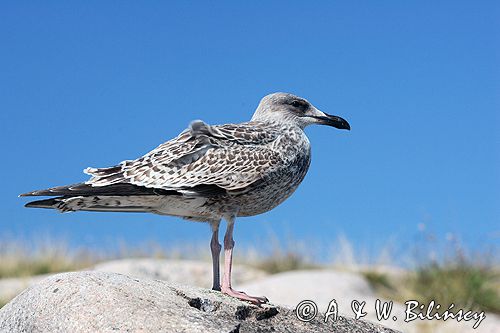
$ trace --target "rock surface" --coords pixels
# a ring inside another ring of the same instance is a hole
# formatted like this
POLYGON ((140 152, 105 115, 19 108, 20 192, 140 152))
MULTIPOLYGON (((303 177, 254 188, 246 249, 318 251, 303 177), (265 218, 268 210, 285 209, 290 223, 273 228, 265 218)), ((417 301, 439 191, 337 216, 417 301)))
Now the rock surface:
POLYGON ((45 279, 26 290, 0 310, 0 332, 295 332, 395 332, 377 324, 346 318, 342 320, 323 322, 323 316, 319 315, 311 322, 302 322, 297 319, 293 310, 281 306, 266 305, 260 308, 211 290, 168 283, 163 281, 131 277, 114 273, 89 271, 85 272, 63 273, 45 279))

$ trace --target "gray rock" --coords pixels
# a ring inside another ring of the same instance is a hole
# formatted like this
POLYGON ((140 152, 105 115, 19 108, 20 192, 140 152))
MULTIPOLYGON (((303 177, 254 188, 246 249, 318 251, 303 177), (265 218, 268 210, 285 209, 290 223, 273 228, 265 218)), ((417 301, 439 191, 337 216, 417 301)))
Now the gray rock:
POLYGON ((295 332, 395 332, 377 324, 346 318, 342 320, 324 322, 321 314, 309 322, 302 322, 297 319, 293 310, 285 307, 266 305, 260 308, 211 290, 194 287, 183 286, 158 280, 135 278, 113 273, 89 271, 58 274, 45 279, 26 290, 0 310, 0 332, 295 332))

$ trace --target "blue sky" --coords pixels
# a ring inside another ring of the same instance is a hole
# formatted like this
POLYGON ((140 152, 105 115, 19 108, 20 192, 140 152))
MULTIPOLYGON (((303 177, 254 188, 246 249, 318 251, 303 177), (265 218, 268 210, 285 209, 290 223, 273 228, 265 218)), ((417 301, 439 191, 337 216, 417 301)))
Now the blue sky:
POLYGON ((2 143, 0 237, 35 238, 41 234, 67 238, 73 246, 106 246, 118 238, 133 244, 150 239, 163 243, 208 241, 209 227, 172 218, 141 214, 58 213, 51 211, 22 208, 27 200, 16 197, 21 192, 87 180, 82 171, 86 166, 111 166, 123 160, 136 158, 182 131, 193 119, 201 119, 211 124, 247 121, 262 95, 284 90, 305 97, 323 111, 349 119, 353 131, 349 132, 320 127, 306 129, 313 146, 313 161, 302 187, 286 202, 268 214, 239 220, 235 230, 236 242, 251 243, 264 238, 271 232, 278 236, 329 243, 341 232, 359 246, 372 248, 392 237, 400 244, 411 244, 417 233, 417 225, 422 222, 442 241, 447 233, 454 233, 472 248, 498 243, 500 231, 500 64, 499 22, 500 8, 497 2, 453 1, 376 2, 361 1, 216 3, 99 1, 73 2, 11 2, 0 4, 0 138, 2 143))

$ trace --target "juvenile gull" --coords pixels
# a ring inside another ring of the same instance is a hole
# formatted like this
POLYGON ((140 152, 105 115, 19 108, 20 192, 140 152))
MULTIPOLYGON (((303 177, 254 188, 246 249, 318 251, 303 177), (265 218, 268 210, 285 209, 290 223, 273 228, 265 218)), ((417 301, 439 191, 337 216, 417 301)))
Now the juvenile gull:
POLYGON ((185 219, 210 223, 212 230, 211 248, 213 263, 213 289, 256 304, 267 302, 265 297, 249 296, 243 292, 232 289, 231 282, 232 254, 234 245, 233 232, 235 218, 241 216, 251 216, 267 212, 281 203, 293 193, 305 176, 310 163, 310 143, 304 132, 305 127, 312 124, 328 125, 341 129, 350 129, 348 122, 342 118, 321 112, 305 99, 288 93, 276 93, 264 96, 250 121, 238 124, 210 125, 198 120, 191 123, 189 127, 175 138, 162 144, 147 154, 135 160, 126 160, 116 166, 105 168, 87 168, 84 172, 92 176, 87 182, 25 193, 20 196, 57 196, 53 198, 31 202, 25 207, 52 208, 64 212, 76 211, 147 212, 181 217, 185 219), (219 223, 223 218, 228 222, 224 240, 224 275, 220 286, 219 261, 221 246, 218 240, 219 223))

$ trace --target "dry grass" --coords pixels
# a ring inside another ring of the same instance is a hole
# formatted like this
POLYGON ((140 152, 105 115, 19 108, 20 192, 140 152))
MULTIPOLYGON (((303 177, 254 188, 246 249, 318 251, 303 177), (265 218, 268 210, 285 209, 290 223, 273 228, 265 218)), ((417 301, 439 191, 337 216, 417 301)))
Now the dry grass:
POLYGON ((432 300, 441 305, 442 310, 453 303, 458 308, 486 311, 500 314, 500 266, 494 249, 485 250, 477 254, 469 251, 454 237, 447 236, 445 242, 439 241, 435 234, 423 233, 412 251, 415 255, 412 267, 406 274, 393 276, 374 270, 367 270, 362 273, 374 289, 380 296, 402 302, 411 299, 416 300, 423 304, 429 304, 432 300))
POLYGON ((360 273, 365 277, 365 278, 373 289, 377 292, 382 295, 391 295, 396 289, 394 282, 387 274, 375 271, 376 270, 367 270, 360 273))
POLYGON ((277 252, 267 257, 263 257, 257 260, 251 261, 247 263, 254 267, 262 270, 271 274, 294 270, 311 269, 320 267, 319 265, 311 262, 299 254, 287 251, 288 252, 277 252))
POLYGON ((146 258, 201 259, 203 251, 199 245, 187 245, 177 246, 171 249, 166 249, 153 242, 147 242, 131 246, 123 242, 118 242, 113 250, 71 249, 63 239, 46 239, 33 243, 16 240, 12 240, 0 242, 0 278, 22 277, 45 274, 81 270, 90 267, 100 262, 125 258, 146 258))
POLYGON ((428 304, 433 300, 443 308, 447 308, 452 303, 459 308, 485 311, 500 314, 500 272, 493 267, 470 262, 462 262, 448 263, 429 263, 421 266, 403 276, 396 277, 370 269, 362 273, 375 291, 380 296, 402 302, 410 299, 418 301, 422 304, 428 304))
POLYGON ((59 272, 78 270, 90 266, 95 262, 95 257, 85 251, 70 251, 64 242, 59 241, 43 242, 29 246, 27 242, 12 241, 7 242, 2 242, 0 248, 0 278, 15 277, 21 277, 59 272))
POLYGON ((459 262, 450 263, 433 263, 420 267, 408 278, 408 282, 412 288, 415 299, 427 305, 432 299, 446 308, 453 303, 459 308, 465 308, 477 310, 483 310, 499 314, 500 312, 500 294, 498 289, 500 274, 491 267, 486 266, 470 262, 459 262))

